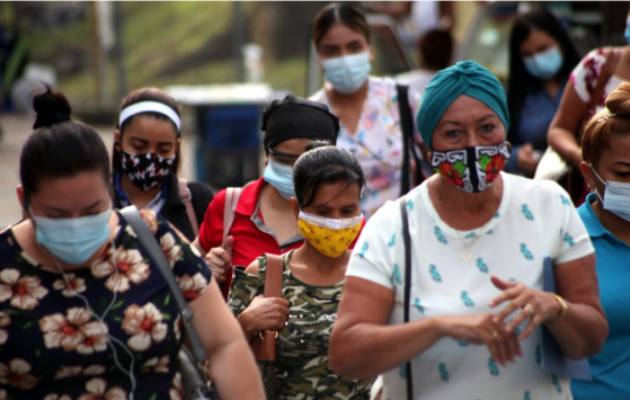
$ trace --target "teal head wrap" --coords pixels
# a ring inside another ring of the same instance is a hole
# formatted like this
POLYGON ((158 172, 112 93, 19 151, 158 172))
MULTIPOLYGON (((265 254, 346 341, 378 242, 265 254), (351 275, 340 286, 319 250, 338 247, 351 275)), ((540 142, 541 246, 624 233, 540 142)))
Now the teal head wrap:
POLYGON ((509 125, 509 115, 506 97, 503 87, 496 77, 488 69, 473 61, 462 61, 437 73, 426 88, 422 97, 422 102, 416 118, 418 128, 427 146, 432 148, 432 139, 435 128, 450 105, 463 94, 479 100, 495 112, 504 125, 507 132, 509 125))

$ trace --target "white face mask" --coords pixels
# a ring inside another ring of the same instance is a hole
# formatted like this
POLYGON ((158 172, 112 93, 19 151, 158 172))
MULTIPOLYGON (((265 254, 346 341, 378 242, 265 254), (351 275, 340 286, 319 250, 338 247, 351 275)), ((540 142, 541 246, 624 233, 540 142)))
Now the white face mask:
POLYGON ((602 196, 597 189, 595 191, 604 209, 629 222, 630 222, 630 183, 617 182, 613 181, 606 181, 602 179, 592 166, 590 167, 594 175, 601 183, 605 185, 605 191, 602 199, 602 196))

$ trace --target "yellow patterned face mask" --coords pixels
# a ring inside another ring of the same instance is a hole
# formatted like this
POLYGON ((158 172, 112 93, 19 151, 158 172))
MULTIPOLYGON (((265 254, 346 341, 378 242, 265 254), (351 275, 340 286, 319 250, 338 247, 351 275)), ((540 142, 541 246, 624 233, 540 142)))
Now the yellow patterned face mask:
POLYGON ((355 217, 340 219, 336 219, 326 218, 300 211, 298 218, 298 226, 301 233, 308 242, 313 247, 322 254, 328 257, 335 258, 340 257, 354 240, 360 232, 363 216, 359 215, 355 217))

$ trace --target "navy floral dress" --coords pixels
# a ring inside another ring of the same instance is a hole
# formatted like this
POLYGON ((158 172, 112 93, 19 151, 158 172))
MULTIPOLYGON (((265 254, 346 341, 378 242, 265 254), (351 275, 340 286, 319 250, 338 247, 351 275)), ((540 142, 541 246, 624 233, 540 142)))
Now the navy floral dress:
MULTIPOLYGON (((177 306, 157 266, 151 264, 133 231, 119 214, 119 226, 110 248, 102 257, 84 268, 63 274, 45 270, 21 249, 10 228, 0 234, 0 399, 90 400, 95 399, 182 399, 181 378, 174 363, 181 344, 181 332, 177 306)), ((159 242, 171 266, 187 301, 194 300, 210 282, 211 274, 204 261, 189 243, 174 231, 168 223, 151 212, 143 211, 142 216, 159 242)))

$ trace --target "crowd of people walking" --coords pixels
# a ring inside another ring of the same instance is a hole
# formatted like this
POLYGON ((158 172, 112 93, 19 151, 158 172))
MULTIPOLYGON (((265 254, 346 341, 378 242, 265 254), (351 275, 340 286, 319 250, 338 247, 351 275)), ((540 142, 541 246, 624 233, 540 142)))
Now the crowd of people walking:
MULTIPOLYGON (((354 399, 408 400, 499 399, 630 399, 630 321, 627 315, 630 249, 630 61, 628 46, 599 48, 580 58, 561 22, 549 11, 537 10, 518 15, 511 33, 507 92, 492 71, 472 60, 432 68, 430 81, 410 87, 387 77, 370 76, 373 57, 369 24, 357 5, 335 3, 324 6, 314 18, 312 40, 326 82, 306 100, 290 95, 269 104, 262 115, 264 170, 259 178, 240 187, 215 189, 180 178, 182 119, 177 102, 159 87, 133 89, 123 100, 115 124, 112 154, 92 127, 74 119, 66 96, 50 88, 34 96, 35 128, 21 150, 17 198, 23 210, 16 223, 0 233, 0 399, 275 399, 279 400, 354 399), (545 171, 548 156, 565 160, 563 173, 545 171)), ((443 35, 432 29, 422 43, 443 35)))

